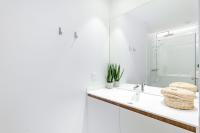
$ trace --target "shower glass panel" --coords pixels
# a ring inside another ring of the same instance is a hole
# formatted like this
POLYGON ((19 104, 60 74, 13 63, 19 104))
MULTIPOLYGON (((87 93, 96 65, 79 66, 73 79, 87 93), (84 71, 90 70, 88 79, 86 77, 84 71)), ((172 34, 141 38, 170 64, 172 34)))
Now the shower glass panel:
POLYGON ((156 48, 153 52, 155 52, 153 54, 156 59, 152 59, 156 61, 156 68, 152 70, 152 75, 154 75, 155 79, 153 84, 157 86, 167 86, 172 82, 186 82, 194 84, 196 84, 196 62, 195 60, 196 52, 195 46, 196 48, 196 37, 195 33, 191 33, 189 34, 175 35, 171 34, 167 35, 166 36, 157 38, 156 43, 157 41, 156 48))

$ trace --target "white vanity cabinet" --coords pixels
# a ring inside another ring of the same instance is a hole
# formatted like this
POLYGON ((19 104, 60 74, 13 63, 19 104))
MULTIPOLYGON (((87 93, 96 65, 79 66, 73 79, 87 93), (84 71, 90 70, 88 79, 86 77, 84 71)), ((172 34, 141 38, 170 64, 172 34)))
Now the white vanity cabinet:
POLYGON ((163 104, 163 98, 164 97, 150 94, 141 93, 137 101, 132 101, 133 94, 129 91, 121 89, 102 89, 94 90, 88 92, 87 102, 88 108, 87 112, 88 116, 88 133, 195 133, 198 126, 199 118, 198 112, 199 112, 198 104, 199 103, 195 102, 195 110, 178 110, 168 107, 163 104))
POLYGON ((88 133, 120 133, 119 130, 119 107, 102 101, 90 97, 89 96, 87 100, 88 104, 88 133))
POLYGON ((194 133, 184 129, 154 119, 128 110, 111 104, 100 100, 89 97, 88 98, 88 133, 194 133))
POLYGON ((162 122, 146 116, 130 111, 126 109, 120 108, 120 127, 121 133, 193 133, 191 132, 186 130, 169 124, 162 122))

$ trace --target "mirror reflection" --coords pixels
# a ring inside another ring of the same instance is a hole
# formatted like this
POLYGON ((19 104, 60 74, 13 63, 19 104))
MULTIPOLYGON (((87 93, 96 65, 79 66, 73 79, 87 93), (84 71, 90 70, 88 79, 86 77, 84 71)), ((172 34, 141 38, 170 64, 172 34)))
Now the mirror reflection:
POLYGON ((198 42, 199 44, 198 35, 198 0, 154 0, 134 9, 127 13, 111 19, 110 38, 110 59, 111 63, 121 64, 125 71, 124 72, 123 81, 129 83, 140 83, 144 82, 148 85, 153 86, 164 87, 173 82, 182 82, 191 83, 198 86, 199 72, 199 51, 198 42))

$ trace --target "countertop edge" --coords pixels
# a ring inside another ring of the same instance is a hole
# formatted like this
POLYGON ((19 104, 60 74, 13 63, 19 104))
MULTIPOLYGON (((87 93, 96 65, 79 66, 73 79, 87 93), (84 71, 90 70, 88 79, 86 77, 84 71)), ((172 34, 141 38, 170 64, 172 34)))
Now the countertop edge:
POLYGON ((167 123, 189 131, 196 133, 196 128, 197 127, 193 126, 180 122, 174 120, 161 116, 142 110, 132 107, 129 106, 121 103, 115 102, 117 101, 112 101, 112 100, 101 97, 91 94, 88 93, 87 95, 90 97, 95 98, 95 99, 103 101, 117 106, 131 111, 138 113, 151 118, 167 123))

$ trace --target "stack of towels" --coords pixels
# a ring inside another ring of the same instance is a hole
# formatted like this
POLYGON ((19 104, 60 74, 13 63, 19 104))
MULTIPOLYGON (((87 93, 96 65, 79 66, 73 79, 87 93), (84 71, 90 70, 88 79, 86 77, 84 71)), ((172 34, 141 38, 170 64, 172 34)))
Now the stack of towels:
POLYGON ((189 110, 194 108, 194 104, 195 94, 197 90, 197 87, 195 85, 187 83, 181 82, 175 82, 168 85, 170 86, 162 89, 161 92, 164 96, 164 103, 168 106, 173 108, 185 110, 189 110))

